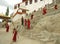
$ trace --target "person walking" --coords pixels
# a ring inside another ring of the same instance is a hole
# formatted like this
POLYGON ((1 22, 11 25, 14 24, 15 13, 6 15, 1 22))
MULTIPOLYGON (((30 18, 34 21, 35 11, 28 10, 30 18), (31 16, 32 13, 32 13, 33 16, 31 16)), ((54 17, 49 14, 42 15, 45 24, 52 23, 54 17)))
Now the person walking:
POLYGON ((6 23, 6 32, 9 32, 9 25, 10 24, 6 23))
POLYGON ((42 11, 43 11, 43 15, 45 15, 47 12, 47 10, 45 6, 42 11))
POLYGON ((25 19, 25 26, 27 26, 27 19, 25 19))
POLYGON ((21 22, 22 26, 24 23, 24 19, 22 15, 21 22))
POLYGON ((57 3, 54 7, 55 9, 59 9, 57 7, 57 3))
POLYGON ((13 40, 12 38, 13 42, 16 42, 17 38, 17 31, 14 27, 13 34, 13 40))
POLYGON ((33 19, 33 13, 31 16, 31 19, 33 19))
POLYGON ((30 29, 30 20, 28 18, 27 24, 27 28, 30 29))

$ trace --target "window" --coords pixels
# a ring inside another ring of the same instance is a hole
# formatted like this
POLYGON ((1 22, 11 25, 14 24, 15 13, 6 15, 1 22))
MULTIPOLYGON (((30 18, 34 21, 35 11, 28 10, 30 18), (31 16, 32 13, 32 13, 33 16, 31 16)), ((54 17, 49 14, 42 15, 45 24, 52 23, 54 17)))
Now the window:
POLYGON ((37 0, 34 1, 37 2, 37 0))
POLYGON ((42 1, 44 0, 39 0, 42 1))
POLYGON ((28 5, 28 1, 27 2, 26 0, 25 5, 28 5))
POLYGON ((22 0, 22 2, 28 1, 26 0, 22 0))
POLYGON ((32 4, 32 0, 30 0, 30 4, 32 4))
POLYGON ((20 4, 18 4, 18 9, 20 6, 20 4))
POLYGON ((17 9, 17 6, 15 4, 14 9, 17 9))
POLYGON ((23 13, 26 13, 26 10, 22 10, 23 13))

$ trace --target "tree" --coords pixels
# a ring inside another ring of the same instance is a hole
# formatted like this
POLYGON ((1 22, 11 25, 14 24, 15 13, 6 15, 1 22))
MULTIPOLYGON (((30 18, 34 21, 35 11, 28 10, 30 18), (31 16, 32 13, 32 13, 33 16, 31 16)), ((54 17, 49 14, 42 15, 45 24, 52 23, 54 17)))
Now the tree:
POLYGON ((6 14, 7 17, 9 14, 9 7, 7 7, 6 14))

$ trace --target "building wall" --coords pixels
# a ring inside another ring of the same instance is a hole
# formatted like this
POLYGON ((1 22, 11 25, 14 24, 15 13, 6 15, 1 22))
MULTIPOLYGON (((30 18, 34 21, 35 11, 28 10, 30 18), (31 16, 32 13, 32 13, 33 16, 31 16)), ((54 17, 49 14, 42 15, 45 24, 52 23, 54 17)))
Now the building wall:
POLYGON ((26 13, 32 13, 35 9, 37 12, 38 9, 42 7, 42 9, 45 5, 43 1, 39 2, 38 2, 31 4, 27 5, 26 8, 26 9, 30 10, 26 13), (42 4, 41 5, 41 3, 42 3, 42 4))
POLYGON ((14 10, 18 10, 18 8, 28 9, 30 11, 27 11, 28 14, 33 12, 35 9, 36 11, 40 8, 42 8, 46 5, 53 3, 53 0, 37 0, 37 2, 35 2, 35 0, 30 1, 33 3, 31 5, 29 0, 27 2, 27 6, 26 3, 26 1, 21 3, 20 2, 20 6, 18 7, 19 4, 18 4, 14 5, 17 6, 17 9, 14 10))
POLYGON ((30 10, 26 13, 30 13, 35 10, 37 11, 39 8, 43 8, 45 5, 53 3, 52 2, 52 0, 41 0, 43 1, 38 0, 37 2, 34 2, 34 0, 32 0, 32 4, 31 5, 28 0, 28 4, 26 5, 25 6, 25 2, 24 2, 20 4, 20 8, 24 8, 30 10))
MULTIPOLYGON (((45 5, 53 3, 52 0, 41 0, 43 1, 37 0, 37 2, 34 1, 36 0, 32 0, 32 4, 30 4, 30 1, 26 1, 28 2, 26 6, 26 2, 24 2, 20 3, 20 7, 19 8, 28 9, 30 11, 27 11, 28 14, 33 12, 35 9, 36 11, 40 8, 43 8, 45 5)), ((16 15, 13 19, 13 21, 15 21, 19 19, 23 16, 25 17, 25 13, 24 15, 16 15)), ((16 5, 17 7, 17 9, 16 8, 15 11, 16 13, 16 10, 18 10, 18 4, 16 5)), ((20 10, 20 12, 21 12, 21 11, 20 10)))

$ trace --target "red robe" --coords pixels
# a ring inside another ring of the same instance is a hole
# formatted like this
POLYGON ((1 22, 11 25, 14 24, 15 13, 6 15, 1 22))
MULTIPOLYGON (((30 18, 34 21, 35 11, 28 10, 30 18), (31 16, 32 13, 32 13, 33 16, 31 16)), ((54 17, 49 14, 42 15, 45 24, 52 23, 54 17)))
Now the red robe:
POLYGON ((28 26, 27 28, 30 29, 30 20, 28 19, 27 27, 28 26))
POLYGON ((33 13, 31 16, 31 19, 33 19, 33 13))
POLYGON ((47 12, 47 10, 44 6, 43 10, 43 14, 44 16, 47 12))
POLYGON ((27 24, 27 20, 25 18, 25 27, 27 24))
POLYGON ((54 8, 57 9, 57 5, 55 5, 54 8))
POLYGON ((17 36, 17 31, 15 29, 13 32, 13 42, 16 42, 17 36))
POLYGON ((10 25, 6 24, 6 32, 9 32, 9 26, 10 25))

